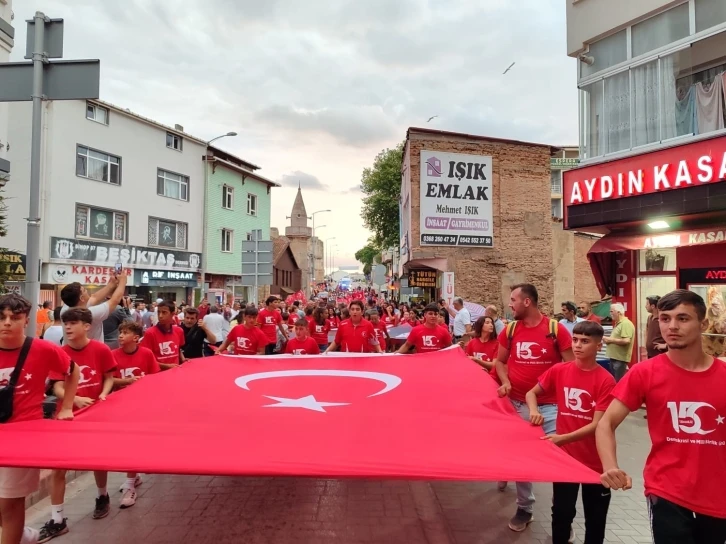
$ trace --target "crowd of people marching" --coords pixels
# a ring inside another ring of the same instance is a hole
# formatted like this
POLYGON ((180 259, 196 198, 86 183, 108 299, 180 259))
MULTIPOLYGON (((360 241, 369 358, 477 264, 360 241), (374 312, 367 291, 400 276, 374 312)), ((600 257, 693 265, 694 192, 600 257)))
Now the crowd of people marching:
MULTIPOLYGON (((617 461, 615 431, 631 411, 649 405, 649 430, 653 446, 645 468, 645 487, 655 543, 723 543, 726 539, 726 503, 720 498, 726 479, 726 366, 703 352, 701 341, 706 309, 703 299, 690 291, 675 291, 657 300, 657 319, 665 350, 653 358, 631 367, 619 382, 595 360, 605 334, 596 318, 557 320, 542 314, 536 287, 526 283, 512 287, 509 306, 513 319, 505 323, 492 305, 474 323, 462 299, 412 306, 383 300, 369 290, 358 289, 343 299, 333 295, 285 302, 272 295, 261 305, 235 303, 219 307, 205 300, 196 308, 158 299, 149 308, 124 296, 125 274, 92 295, 80 284, 67 285, 60 294, 64 305, 51 312, 47 304, 39 310, 38 340, 24 335, 32 304, 18 295, 0 296, 0 424, 42 419, 45 398, 56 397, 55 418, 68 421, 76 411, 106 399, 114 391, 130 386, 147 375, 175 368, 192 358, 221 356, 312 355, 334 351, 357 353, 427 353, 457 345, 497 383, 499 397, 507 397, 521 418, 542 428, 546 439, 601 475, 601 484, 581 484, 587 543, 603 543, 611 490, 629 489, 633 482, 617 461)), ((38 488, 39 470, 0 467, 0 519, 3 544, 46 542, 69 531, 64 511, 66 471, 53 470, 50 487, 51 519, 39 530, 24 526, 25 498, 38 488)), ((580 484, 553 483, 552 544, 571 542, 580 484)), ((535 499, 532 483, 516 482, 516 510, 508 528, 521 533, 532 522, 535 499)), ((111 511, 106 472, 94 472, 97 490, 93 519, 105 518, 111 511)), ((121 490, 120 509, 135 505, 137 487, 143 483, 139 475, 129 472, 121 490)), ((498 489, 505 492, 508 482, 498 482, 498 489)))

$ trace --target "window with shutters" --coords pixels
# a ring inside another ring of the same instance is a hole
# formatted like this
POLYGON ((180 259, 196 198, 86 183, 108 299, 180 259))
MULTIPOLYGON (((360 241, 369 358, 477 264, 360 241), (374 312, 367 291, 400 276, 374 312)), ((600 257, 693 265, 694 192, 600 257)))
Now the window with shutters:
POLYGON ((187 249, 187 239, 188 225, 185 223, 162 219, 153 217, 149 217, 148 230, 148 246, 163 247, 177 249, 187 249))
POLYGON ((189 177, 161 169, 157 170, 157 195, 184 201, 189 201, 189 177))

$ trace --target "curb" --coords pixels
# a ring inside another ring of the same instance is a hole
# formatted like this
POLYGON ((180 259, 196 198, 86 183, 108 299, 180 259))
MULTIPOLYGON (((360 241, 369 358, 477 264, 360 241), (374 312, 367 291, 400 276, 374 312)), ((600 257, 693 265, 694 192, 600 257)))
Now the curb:
MULTIPOLYGON (((52 471, 49 469, 42 469, 40 475, 40 481, 38 489, 30 495, 26 497, 25 504, 25 508, 28 509, 49 496, 50 492, 50 479, 52 471)), ((86 473, 85 471, 68 470, 66 474, 66 482, 68 483, 76 479, 86 473)))

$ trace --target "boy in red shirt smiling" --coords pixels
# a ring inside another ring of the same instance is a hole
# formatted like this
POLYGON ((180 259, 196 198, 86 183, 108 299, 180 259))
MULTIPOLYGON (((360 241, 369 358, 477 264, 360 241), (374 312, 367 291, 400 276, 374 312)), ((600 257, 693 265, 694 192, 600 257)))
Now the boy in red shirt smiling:
MULTIPOLYGON (((32 307, 29 301, 17 295, 11 294, 0 296, 0 390, 10 386, 11 381, 16 383, 12 394, 12 414, 0 424, 43 419, 42 405, 46 388, 46 379, 52 373, 63 376, 65 389, 70 393, 58 412, 57 420, 73 420, 73 401, 79 377, 79 369, 60 348, 49 342, 26 337, 25 332, 32 307), (16 373, 14 368, 19 367, 19 359, 24 351, 27 355, 21 369, 16 373), (17 380, 12 380, 13 373, 17 375, 17 380)), ((37 530, 25 526, 25 498, 39 488, 40 469, 0 467, 0 525, 3 531, 3 543, 36 543, 40 535, 37 530)))
POLYGON ((321 353, 317 343, 309 334, 309 329, 310 325, 307 319, 301 317, 295 324, 295 337, 290 338, 286 345, 285 352, 287 354, 298 355, 317 355, 321 353))
POLYGON ((667 352, 633 366, 615 388, 612 402, 596 429, 597 447, 603 465, 602 482, 607 488, 628 490, 632 487, 632 479, 618 466, 615 431, 630 412, 639 409, 644 402, 648 407, 648 428, 652 445, 644 470, 644 485, 651 516, 651 525, 655 544, 723 544, 726 539, 726 502, 723 495, 726 481, 726 365, 703 351, 702 336, 709 326, 704 300, 697 293, 677 289, 658 300, 660 332, 668 347, 667 352))
MULTIPOLYGON (((602 465, 598 456, 594 434, 598 423, 609 405, 615 381, 611 374, 597 363, 596 356, 601 347, 604 333, 602 326, 592 321, 581 321, 574 326, 572 338, 572 349, 576 361, 554 365, 539 378, 538 383, 527 393, 526 398, 532 425, 543 425, 544 419, 538 408, 538 397, 546 393, 556 393, 558 409, 555 434, 543 437, 563 449, 571 456, 598 473, 602 473, 602 465)), ((572 525, 576 512, 576 505, 580 484, 574 483, 553 483, 552 529, 552 544, 566 544, 575 540, 572 525)), ((611 496, 610 490, 598 484, 582 484, 582 498, 585 515, 586 532, 585 541, 594 544, 604 543, 606 521, 611 496)))
POLYGON ((178 366, 183 363, 185 359, 181 349, 185 344, 185 336, 183 330, 174 324, 174 306, 173 302, 163 301, 157 305, 158 322, 157 325, 148 329, 145 333, 140 345, 151 350, 159 363, 161 370, 167 370, 178 366))
MULTIPOLYGON (((93 321, 92 312, 85 308, 71 308, 61 316, 66 342, 62 348, 79 366, 79 381, 77 391, 74 397, 74 410, 89 407, 97 401, 104 401, 111 392, 114 384, 114 373, 117 367, 111 349, 101 342, 87 338, 93 321)), ((68 532, 67 522, 63 515, 63 508, 66 484, 66 470, 52 470, 50 491, 52 518, 41 528, 40 543, 46 541, 68 532)), ((99 519, 106 517, 110 510, 110 500, 107 491, 108 472, 104 471, 93 471, 97 487, 97 496, 92 518, 99 519)), ((58 399, 66 400, 66 393, 63 381, 56 381, 53 385, 53 392, 58 399)), ((61 376, 51 374, 51 380, 62 380, 61 376)))
POLYGON ((234 355, 264 355, 266 347, 268 343, 268 338, 256 324, 258 319, 258 310, 251 306, 244 309, 244 323, 236 326, 231 330, 227 337, 218 350, 217 354, 221 355, 227 352, 229 345, 233 346, 234 355))

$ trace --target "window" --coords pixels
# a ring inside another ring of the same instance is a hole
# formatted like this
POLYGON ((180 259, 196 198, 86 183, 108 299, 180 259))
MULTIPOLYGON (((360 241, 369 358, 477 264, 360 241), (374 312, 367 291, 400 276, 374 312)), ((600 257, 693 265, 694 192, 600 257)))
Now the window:
POLYGON ((85 146, 77 145, 77 151, 76 174, 79 176, 116 185, 120 185, 121 181, 121 174, 120 170, 121 158, 109 154, 93 150, 85 146))
POLYGON ((726 21, 726 4, 721 0, 695 0, 696 33, 726 21))
POLYGON ((148 246, 157 246, 180 249, 186 249, 187 245, 187 237, 188 225, 185 223, 150 217, 148 227, 148 246))
POLYGON ((632 26, 631 32, 632 46, 632 56, 636 57, 687 37, 690 33, 689 18, 689 4, 687 2, 632 26))
POLYGON ((221 251, 224 252, 229 253, 233 252, 233 231, 228 229, 222 229, 221 246, 221 251))
POLYGON ((586 77, 627 60, 627 31, 623 30, 615 34, 602 39, 589 45, 589 51, 585 54, 594 59, 593 65, 588 66, 587 64, 580 62, 581 70, 581 77, 586 77))
POLYGON ((551 169, 551 193, 556 194, 562 194, 562 171, 558 169, 551 169))
POLYGON ((177 150, 178 151, 182 151, 182 145, 183 141, 182 137, 173 133, 167 132, 166 135, 166 146, 171 149, 177 150))
POLYGON ((563 217, 562 203, 562 199, 551 199, 551 213, 553 218, 562 219, 563 217))
POLYGON ((189 178, 185 176, 160 169, 158 169, 157 178, 157 194, 166 197, 185 201, 189 200, 188 190, 189 182, 189 178))
POLYGON ((79 237, 122 242, 127 242, 127 222, 128 217, 126 213, 117 211, 83 205, 76 205, 75 222, 75 236, 79 237))
POLYGON ((248 194, 247 203, 247 215, 257 216, 257 195, 252 194, 248 194))
POLYGON ((222 192, 222 207, 226 209, 233 210, 233 196, 234 190, 231 186, 224 185, 222 192))
POLYGON ((109 111, 107 108, 91 103, 87 103, 86 118, 93 121, 106 125, 110 124, 109 123, 109 111))

